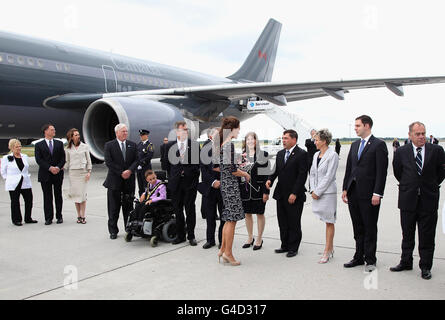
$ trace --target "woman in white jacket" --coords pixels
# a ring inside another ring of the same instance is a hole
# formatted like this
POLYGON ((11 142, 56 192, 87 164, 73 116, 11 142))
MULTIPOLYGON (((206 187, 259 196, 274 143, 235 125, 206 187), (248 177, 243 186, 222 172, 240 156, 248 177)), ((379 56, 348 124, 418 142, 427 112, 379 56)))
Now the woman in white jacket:
POLYGON ((17 226, 22 226, 22 218, 19 199, 21 194, 23 196, 25 203, 25 223, 37 223, 37 221, 32 219, 31 216, 33 201, 32 187, 29 173, 28 171, 29 167, 28 156, 21 153, 21 144, 19 140, 15 139, 11 139, 9 142, 9 148, 12 153, 3 157, 1 161, 1 174, 5 182, 5 189, 10 192, 11 204, 11 213, 12 223, 17 226))
POLYGON ((312 206, 314 214, 326 223, 326 244, 324 252, 319 263, 327 263, 333 256, 333 241, 335 230, 334 225, 336 221, 337 196, 336 173, 338 166, 338 155, 332 147, 328 147, 332 139, 332 134, 326 129, 320 129, 315 136, 315 143, 318 150, 314 155, 310 172, 310 191, 313 199, 312 206))

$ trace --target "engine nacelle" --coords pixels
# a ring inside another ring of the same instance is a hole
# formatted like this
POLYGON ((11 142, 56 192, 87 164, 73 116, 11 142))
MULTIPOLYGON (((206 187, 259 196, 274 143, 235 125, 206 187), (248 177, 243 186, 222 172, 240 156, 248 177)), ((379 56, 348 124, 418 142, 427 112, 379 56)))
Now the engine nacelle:
POLYGON ((160 146, 163 140, 174 127, 174 122, 184 120, 180 111, 173 105, 145 99, 129 97, 117 97, 115 98, 105 98, 97 100, 88 107, 85 113, 83 121, 83 135, 86 143, 89 145, 91 154, 99 160, 104 160, 104 147, 106 142, 116 138, 114 130, 115 126, 119 123, 123 123, 127 125, 129 135, 128 139, 138 143, 139 141, 139 129, 146 129, 150 130, 149 140, 155 145, 155 153, 154 157, 160 157, 160 146))

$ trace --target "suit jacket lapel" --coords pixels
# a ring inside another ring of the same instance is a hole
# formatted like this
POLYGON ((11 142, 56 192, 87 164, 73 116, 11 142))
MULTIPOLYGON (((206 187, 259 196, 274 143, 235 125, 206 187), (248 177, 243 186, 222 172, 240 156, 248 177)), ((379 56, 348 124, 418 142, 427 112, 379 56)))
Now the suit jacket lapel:
POLYGON ((431 160, 432 154, 431 144, 426 143, 425 146, 425 158, 423 162, 422 175, 424 170, 423 170, 430 160, 431 160))
POLYGON ((317 172, 318 170, 318 169, 322 167, 322 163, 323 165, 330 156, 332 152, 331 148, 328 148, 327 150, 321 159, 319 164, 318 165, 317 172))
POLYGON ((296 144, 293 150, 290 154, 286 162, 284 162, 285 156, 287 151, 285 148, 283 155, 284 155, 283 158, 284 167, 286 167, 286 166, 293 157, 295 155, 297 147, 297 146, 296 144))

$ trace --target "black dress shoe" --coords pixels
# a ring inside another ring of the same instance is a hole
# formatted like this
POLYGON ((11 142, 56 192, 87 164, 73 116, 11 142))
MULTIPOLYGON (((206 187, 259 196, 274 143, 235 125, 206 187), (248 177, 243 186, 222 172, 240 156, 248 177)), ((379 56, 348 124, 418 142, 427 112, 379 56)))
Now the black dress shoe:
POLYGON ((290 251, 286 254, 286 258, 287 256, 288 258, 293 257, 297 255, 297 251, 290 251))
POLYGON ((110 239, 115 240, 113 239, 117 239, 117 234, 110 234, 110 239))
POLYGON ((289 251, 286 249, 278 248, 280 249, 275 249, 275 253, 285 253, 289 251))
POLYGON ((259 246, 255 245, 253 246, 253 250, 257 250, 261 249, 263 244, 263 239, 261 243, 259 246))
POLYGON ((207 242, 203 245, 203 249, 208 249, 216 245, 214 244, 212 244, 208 242, 207 242))
POLYGON ((25 223, 29 224, 38 223, 38 221, 34 220, 27 220, 29 221, 25 221, 25 223))
POLYGON ((364 261, 362 260, 358 260, 354 259, 349 262, 344 264, 345 269, 346 268, 350 268, 355 267, 360 265, 364 265, 364 261))
POLYGON ((186 239, 184 238, 175 238, 172 243, 173 244, 175 245, 186 241, 186 239))
POLYGON ((22 223, 20 222, 13 222, 14 225, 18 226, 22 226, 22 223))
POLYGON ((393 267, 390 268, 390 271, 394 272, 398 272, 406 270, 412 270, 413 268, 413 266, 411 265, 405 265, 401 263, 400 262, 397 266, 393 267))
POLYGON ((253 238, 251 243, 246 243, 241 247, 244 248, 248 248, 254 244, 255 239, 253 238))
POLYGON ((421 277, 426 280, 428 280, 432 278, 432 276, 431 271, 426 269, 422 269, 421 272, 421 277))
POLYGON ((63 218, 57 219, 57 223, 56 221, 57 224, 62 224, 63 222, 63 218))
POLYGON ((189 242, 191 246, 196 246, 197 244, 197 243, 196 239, 189 239, 189 242))
POLYGON ((52 224, 52 220, 46 220, 45 223, 45 225, 51 225, 52 224))

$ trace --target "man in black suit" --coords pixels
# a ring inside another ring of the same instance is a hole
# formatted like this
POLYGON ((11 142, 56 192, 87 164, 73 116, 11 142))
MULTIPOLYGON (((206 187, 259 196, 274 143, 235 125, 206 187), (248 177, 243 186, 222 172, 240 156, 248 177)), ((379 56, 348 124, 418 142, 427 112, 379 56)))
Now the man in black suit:
POLYGON ((435 245, 435 234, 438 217, 439 193, 440 185, 445 177, 445 154, 442 147, 431 143, 426 143, 425 125, 419 122, 414 122, 409 127, 409 134, 412 142, 398 149, 394 155, 393 164, 394 175, 399 182, 399 193, 398 206, 400 210, 402 233, 402 253, 399 265, 389 269, 394 272, 413 269, 413 252, 415 245, 415 236, 416 224, 418 225, 419 239, 419 248, 421 276, 425 279, 430 279, 435 245))
POLYGON ((266 184, 267 189, 271 188, 276 178, 278 177, 278 183, 274 192, 273 197, 277 202, 277 214, 280 232, 281 247, 275 250, 276 253, 282 253, 287 252, 287 257, 294 257, 298 252, 302 237, 301 224, 301 217, 304 203, 306 200, 306 191, 305 184, 307 177, 308 169, 307 152, 297 146, 298 134, 293 130, 285 130, 282 139, 284 149, 277 153, 275 167, 272 175, 270 175, 266 184))
MULTIPOLYGON (((213 170, 213 151, 214 137, 218 137, 219 132, 217 128, 214 128, 209 131, 208 136, 209 139, 205 142, 201 150, 201 154, 200 158, 201 162, 200 166, 202 182, 198 184, 198 190, 202 195, 201 211, 206 220, 207 225, 206 232, 206 242, 203 246, 204 249, 208 249, 215 246, 215 234, 217 214, 217 208, 221 216, 223 207, 223 203, 220 188, 220 173, 213 170)), ((220 220, 220 224, 218 232, 218 238, 220 245, 222 241, 222 232, 224 221, 220 220)))
MULTIPOLYGON (((166 147, 168 143, 169 142, 168 137, 164 137, 163 142, 163 143, 160 147, 160 156, 163 160, 166 148, 166 147)), ((167 170, 167 169, 162 161, 161 162, 161 169, 165 171, 167 170)))
POLYGON ((153 156, 154 152, 154 148, 152 143, 148 140, 148 136, 151 131, 144 129, 139 130, 140 137, 140 141, 137 146, 138 158, 139 164, 137 168, 137 177, 139 197, 144 193, 147 185, 147 182, 145 176, 145 172, 150 169, 152 169, 151 160, 153 156))
POLYGON ((437 138, 433 137, 433 135, 430 135, 429 141, 428 142, 432 144, 439 144, 439 142, 437 138))
POLYGON ((352 143, 348 156, 343 184, 343 191, 342 198, 343 202, 348 204, 354 232, 354 238, 356 242, 356 251, 353 260, 343 265, 346 269, 366 263, 365 271, 370 272, 376 269, 377 229, 377 225, 380 205, 384 192, 386 180, 388 164, 388 150, 385 142, 373 136, 371 130, 373 125, 373 121, 369 116, 363 115, 355 119, 355 130, 360 139, 352 143))
POLYGON ((311 134, 311 138, 310 139, 306 139, 305 144, 306 150, 307 148, 308 160, 308 170, 309 172, 312 165, 312 163, 314 154, 318 151, 315 144, 315 138, 316 130, 314 129, 312 129, 310 133, 311 134))
POLYGON ((188 139, 188 131, 187 124, 183 121, 177 121, 175 125, 177 140, 169 142, 166 148, 162 161, 168 173, 168 185, 167 187, 170 192, 175 211, 177 234, 176 238, 172 244, 178 244, 186 241, 186 225, 187 227, 187 237, 192 247, 197 245, 195 238, 194 230, 196 223, 196 209, 195 202, 197 194, 197 188, 199 180, 200 168, 199 164, 200 150, 199 144, 195 141, 188 139), (186 214, 186 220, 184 217, 184 207, 186 214))
POLYGON ((50 225, 54 217, 53 196, 53 191, 55 200, 57 225, 63 223, 62 208, 63 203, 62 192, 62 188, 64 173, 62 169, 65 163, 65 150, 62 142, 54 139, 56 132, 54 126, 50 124, 46 124, 42 128, 45 138, 35 145, 35 159, 39 167, 38 176, 38 180, 41 184, 43 192, 44 198, 45 225, 50 225))
POLYGON ((116 239, 119 231, 117 224, 121 207, 123 212, 124 224, 126 226, 129 214, 133 209, 133 203, 135 188, 135 172, 138 165, 137 146, 134 142, 127 140, 128 136, 128 130, 125 124, 119 124, 115 127, 116 139, 106 143, 104 150, 105 163, 108 168, 107 176, 103 186, 108 189, 107 194, 108 224, 108 228, 110 235, 110 239, 116 239))

